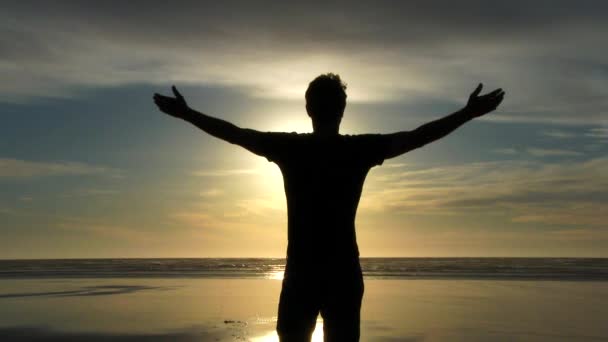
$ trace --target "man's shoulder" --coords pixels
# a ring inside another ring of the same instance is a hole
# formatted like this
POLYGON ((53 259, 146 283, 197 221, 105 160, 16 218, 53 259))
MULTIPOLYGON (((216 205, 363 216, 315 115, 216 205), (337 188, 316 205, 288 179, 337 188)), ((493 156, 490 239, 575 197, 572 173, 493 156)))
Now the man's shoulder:
POLYGON ((307 138, 307 134, 300 133, 294 132, 277 132, 274 131, 270 132, 260 132, 259 137, 259 141, 264 144, 267 148, 271 149, 275 149, 285 147, 285 145, 290 145, 299 141, 303 141, 307 138))
POLYGON ((308 138, 313 135, 310 133, 300 133, 293 131, 295 132, 265 132, 266 135, 279 138, 292 139, 304 139, 308 138))
POLYGON ((370 143, 379 143, 388 139, 387 135, 383 134, 375 133, 368 133, 364 134, 344 135, 342 135, 342 136, 345 141, 347 141, 355 143, 363 143, 361 144, 370 143))
POLYGON ((361 134, 345 134, 340 136, 351 139, 361 139, 376 138, 386 136, 385 134, 377 133, 365 133, 361 134))

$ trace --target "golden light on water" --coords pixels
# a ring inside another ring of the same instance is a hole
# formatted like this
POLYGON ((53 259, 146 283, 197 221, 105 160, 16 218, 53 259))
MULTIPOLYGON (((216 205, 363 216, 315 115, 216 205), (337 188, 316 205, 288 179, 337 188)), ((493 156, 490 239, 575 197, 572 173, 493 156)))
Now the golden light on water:
POLYGON ((277 280, 283 280, 284 272, 283 270, 277 270, 279 271, 274 271, 267 274, 266 278, 268 279, 277 280))
MULTIPOLYGON (((323 321, 318 319, 311 338, 311 342, 323 342, 323 321)), ((279 338, 275 330, 265 335, 258 337, 252 339, 252 342, 279 342, 279 338)))

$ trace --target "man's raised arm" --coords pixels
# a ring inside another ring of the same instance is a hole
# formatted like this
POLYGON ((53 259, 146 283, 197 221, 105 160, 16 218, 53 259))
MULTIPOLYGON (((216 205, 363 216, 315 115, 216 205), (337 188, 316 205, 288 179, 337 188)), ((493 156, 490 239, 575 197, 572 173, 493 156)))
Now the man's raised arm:
POLYGON ((229 122, 203 114, 192 109, 188 106, 183 96, 177 90, 173 85, 172 90, 175 97, 169 97, 158 94, 154 94, 154 102, 161 111, 174 117, 179 118, 191 123, 207 133, 213 136, 231 143, 239 145, 249 150, 254 153, 262 155, 260 144, 260 139, 261 133, 254 130, 241 128, 229 122))
POLYGON ((442 118, 423 125, 412 131, 406 131, 389 134, 390 146, 386 158, 393 158, 409 151, 423 146, 447 135, 463 124, 474 118, 484 115, 496 109, 498 105, 502 102, 505 92, 501 89, 497 89, 485 95, 479 96, 482 88, 481 82, 470 96, 467 105, 462 109, 454 113, 442 118))

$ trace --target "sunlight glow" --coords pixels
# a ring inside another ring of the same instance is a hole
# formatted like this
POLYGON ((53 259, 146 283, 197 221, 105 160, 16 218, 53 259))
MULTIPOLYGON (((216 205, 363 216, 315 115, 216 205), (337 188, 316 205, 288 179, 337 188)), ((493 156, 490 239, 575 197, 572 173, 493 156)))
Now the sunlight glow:
MULTIPOLYGON (((319 319, 317 322, 311 338, 311 342, 323 342, 323 321, 319 319)), ((272 331, 262 336, 258 337, 252 339, 252 342, 278 342, 279 340, 276 331, 272 331)))
POLYGON ((267 279, 276 280, 283 280, 284 272, 283 270, 278 270, 280 271, 274 271, 266 275, 267 279))
POLYGON ((284 108, 280 107, 275 108, 272 112, 268 113, 269 115, 263 124, 266 131, 283 132, 288 132, 309 133, 313 131, 312 123, 310 118, 307 114, 303 100, 301 108, 296 109, 289 107, 284 108))

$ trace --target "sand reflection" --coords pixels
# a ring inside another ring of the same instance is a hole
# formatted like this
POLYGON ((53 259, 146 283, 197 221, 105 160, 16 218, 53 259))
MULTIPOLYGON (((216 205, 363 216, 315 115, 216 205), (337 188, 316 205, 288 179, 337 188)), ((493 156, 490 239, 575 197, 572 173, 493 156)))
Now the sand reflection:
MULTIPOLYGON (((317 320, 316 326, 311 339, 311 342, 323 342, 323 320, 317 320)), ((278 336, 275 330, 262 336, 258 337, 252 339, 252 342, 278 342, 279 340, 278 336)))

